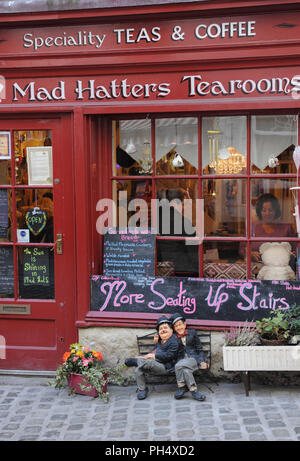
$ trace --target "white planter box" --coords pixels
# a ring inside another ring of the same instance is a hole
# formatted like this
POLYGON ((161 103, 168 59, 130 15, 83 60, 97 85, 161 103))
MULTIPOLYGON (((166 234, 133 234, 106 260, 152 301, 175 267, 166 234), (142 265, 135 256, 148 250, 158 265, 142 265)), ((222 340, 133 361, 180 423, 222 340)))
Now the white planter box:
POLYGON ((223 362, 225 371, 300 371, 300 346, 290 346, 244 346, 240 347, 236 346, 223 346, 223 362))

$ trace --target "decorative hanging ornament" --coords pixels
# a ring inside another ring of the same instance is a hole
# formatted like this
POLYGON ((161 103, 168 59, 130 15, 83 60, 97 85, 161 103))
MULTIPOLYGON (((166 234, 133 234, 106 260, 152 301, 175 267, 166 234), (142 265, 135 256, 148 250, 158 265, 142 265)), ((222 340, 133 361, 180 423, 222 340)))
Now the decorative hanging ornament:
POLYGON ((47 221, 47 215, 45 211, 41 210, 37 207, 33 208, 35 209, 28 210, 25 216, 25 221, 28 228, 33 234, 35 236, 36 236, 45 228, 47 221))
POLYGON ((279 160, 275 156, 271 156, 273 157, 270 157, 268 161, 268 165, 270 168, 274 168, 278 166, 279 164, 279 160))
POLYGON ((181 156, 177 153, 176 153, 172 161, 173 166, 176 168, 182 167, 184 166, 184 162, 181 156))

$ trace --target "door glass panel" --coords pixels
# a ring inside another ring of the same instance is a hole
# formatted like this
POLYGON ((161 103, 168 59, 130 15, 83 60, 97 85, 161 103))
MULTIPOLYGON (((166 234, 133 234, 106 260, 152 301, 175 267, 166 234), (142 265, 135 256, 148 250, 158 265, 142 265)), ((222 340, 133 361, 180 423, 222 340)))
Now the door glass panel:
POLYGON ((53 251, 50 247, 26 246, 18 248, 18 265, 19 287, 19 298, 34 299, 40 298, 45 299, 54 299, 54 258, 53 251))
POLYGON ((14 273, 13 250, 13 246, 1 246, 0 249, 0 298, 14 298, 14 273))
POLYGON ((12 241, 12 208, 11 191, 6 189, 0 189, 0 242, 5 242, 12 241))
POLYGON ((49 299, 54 299, 54 218, 53 191, 52 132, 48 130, 18 130, 14 131, 0 131, 0 186, 0 240, 0 298, 49 299), (34 243, 51 244, 48 246, 26 246, 26 243, 30 244, 34 243), (15 170, 11 171, 12 161, 15 166, 15 170), (17 268, 13 263, 17 262, 17 268), (12 246, 8 242, 13 242, 12 246))
POLYGON ((11 184, 11 138, 10 131, 0 131, 0 185, 7 185, 11 184))
POLYGON ((35 189, 28 188, 24 189, 16 189, 16 204, 17 226, 17 239, 19 243, 24 242, 29 243, 33 243, 37 242, 42 243, 53 243, 54 238, 53 233, 54 210, 52 189, 43 189, 45 188, 35 189))
POLYGON ((44 154, 38 150, 30 149, 45 146, 50 147, 52 144, 52 133, 48 130, 33 130, 29 131, 14 131, 14 138, 15 160, 15 169, 16 185, 28 185, 39 184, 43 185, 52 184, 51 170, 52 164, 52 153, 51 149, 47 149, 44 154), (36 179, 37 171, 39 176, 40 180, 36 179))
POLYGON ((187 118, 175 118, 157 119, 155 122, 155 133, 156 141, 155 145, 156 159, 156 175, 164 175, 197 174, 198 170, 198 118, 185 117, 187 118))

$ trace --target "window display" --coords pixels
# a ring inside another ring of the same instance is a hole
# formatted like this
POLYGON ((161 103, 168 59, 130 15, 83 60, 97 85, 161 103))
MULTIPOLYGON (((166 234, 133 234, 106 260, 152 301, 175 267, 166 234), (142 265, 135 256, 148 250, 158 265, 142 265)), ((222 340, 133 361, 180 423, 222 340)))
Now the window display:
POLYGON ((234 115, 230 116, 157 117, 153 116, 138 120, 117 120, 113 122, 113 167, 114 177, 112 182, 113 196, 117 211, 114 225, 119 226, 121 215, 123 227, 131 225, 149 228, 155 233, 156 274, 164 276, 184 276, 216 278, 255 278, 260 270, 261 256, 257 248, 263 243, 258 239, 290 243, 292 252, 291 261, 295 258, 298 245, 292 193, 290 189, 296 186, 296 169, 293 159, 293 154, 297 141, 297 115, 277 115, 259 116, 234 115), (130 208, 124 208, 125 199, 132 202, 130 208), (128 176, 141 176, 138 180, 128 176), (156 169, 152 168, 154 158, 156 169))

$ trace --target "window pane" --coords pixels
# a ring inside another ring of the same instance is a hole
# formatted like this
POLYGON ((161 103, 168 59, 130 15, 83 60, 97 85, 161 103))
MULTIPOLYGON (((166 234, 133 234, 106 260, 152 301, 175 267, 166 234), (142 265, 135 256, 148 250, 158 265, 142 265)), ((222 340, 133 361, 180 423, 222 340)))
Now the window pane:
POLYGON ((2 160, 0 156, 0 185, 10 185, 11 183, 11 160, 2 160))
POLYGON ((29 247, 20 247, 18 250, 18 263, 19 285, 19 298, 30 299, 54 299, 54 252, 49 247, 41 247, 31 246, 29 247))
MULTIPOLYGON (((286 254, 286 260, 283 259, 283 255, 281 255, 283 265, 286 266, 284 269, 267 267, 263 262, 263 258, 268 258, 264 260, 266 263, 269 258, 268 252, 272 254, 273 251, 272 259, 274 254, 274 249, 267 248, 270 242, 261 242, 257 241, 251 243, 251 259, 256 262, 257 271, 256 278, 264 280, 290 280, 296 278, 296 250, 297 242, 288 242, 291 246, 290 248, 292 251, 290 255, 286 254), (264 247, 262 245, 266 243, 268 244, 264 247)), ((282 243, 286 245, 287 241, 282 243)))
POLYGON ((151 226, 151 203, 152 191, 151 180, 147 179, 142 179, 140 180, 123 180, 113 181, 113 196, 117 211, 116 221, 113 226, 124 228, 133 227, 147 228, 151 226))
POLYGON ((197 204, 196 199, 198 195, 198 186, 196 180, 188 179, 175 179, 171 180, 167 179, 156 180, 156 193, 158 209, 158 233, 163 236, 194 236, 195 232, 195 228, 197 221, 197 204))
POLYGON ((228 237, 235 236, 245 236, 246 222, 246 180, 242 179, 222 179, 212 180, 208 179, 203 181, 204 213, 204 232, 206 236, 224 236, 228 237))
POLYGON ((0 246, 0 298, 14 298, 14 272, 13 251, 13 247, 7 246, 0 246))
POLYGON ((191 118, 173 118, 157 119, 155 122, 155 137, 156 141, 155 145, 156 153, 156 175, 164 175, 197 174, 198 170, 198 119, 189 117, 191 118))
MULTIPOLYGON (((203 267, 203 274, 205 278, 230 279, 247 279, 246 252, 241 253, 240 248, 240 243, 236 242, 205 242, 203 245, 203 258, 204 262, 203 267)), ((251 268, 251 278, 254 278, 254 264, 251 268)))
POLYGON ((272 116, 251 116, 251 151, 252 173, 269 173, 273 174, 278 173, 295 173, 296 169, 293 160, 293 153, 294 149, 297 144, 297 116, 291 115, 276 115, 272 116))
MULTIPOLYGON (((29 171, 28 166, 31 162, 29 155, 29 150, 31 147, 52 146, 52 138, 51 131, 45 130, 36 130, 34 131, 15 131, 14 134, 15 162, 15 168, 16 184, 28 185, 28 175, 29 171)), ((31 173, 35 173, 34 167, 38 168, 41 178, 45 175, 44 181, 38 183, 41 184, 52 184, 52 176, 51 172, 52 168, 52 158, 50 158, 50 166, 47 158, 45 156, 45 162, 41 162, 41 157, 37 158, 35 157, 33 161, 36 163, 31 166, 31 173)))
POLYGON ((17 238, 18 242, 33 243, 37 242, 42 243, 53 243, 54 239, 53 233, 54 219, 54 213, 52 189, 16 189, 16 196, 17 232, 17 238))
POLYGON ((292 194, 290 188, 296 186, 296 181, 289 179, 254 179, 251 183, 251 197, 252 207, 251 214, 252 218, 251 227, 251 234, 255 237, 270 237, 274 238, 287 237, 297 237, 295 218, 293 215, 294 211, 294 206, 292 194))
POLYGON ((202 120, 202 158, 203 174, 241 174, 246 172, 247 131, 246 116, 233 116, 231 117, 204 117, 202 120))
POLYGON ((195 245, 186 245, 185 240, 157 240, 157 275, 164 276, 175 276, 198 277, 199 273, 198 264, 199 247, 195 245))
POLYGON ((152 173, 153 169, 151 138, 151 121, 147 119, 141 120, 124 120, 113 122, 113 144, 114 148, 113 165, 113 169, 114 175, 120 176, 137 175, 148 175, 152 173))
POLYGON ((12 208, 11 191, 4 189, 0 189, 0 242, 12 241, 12 208))

